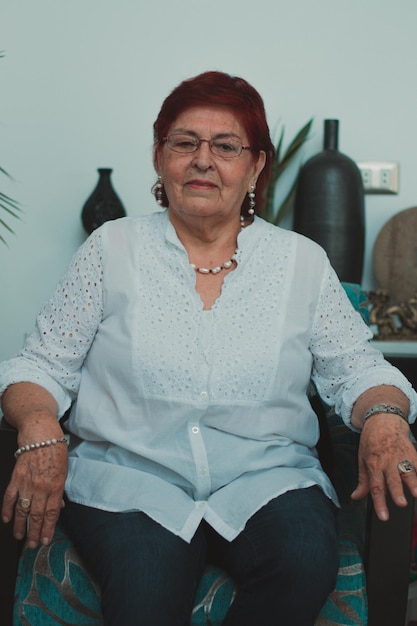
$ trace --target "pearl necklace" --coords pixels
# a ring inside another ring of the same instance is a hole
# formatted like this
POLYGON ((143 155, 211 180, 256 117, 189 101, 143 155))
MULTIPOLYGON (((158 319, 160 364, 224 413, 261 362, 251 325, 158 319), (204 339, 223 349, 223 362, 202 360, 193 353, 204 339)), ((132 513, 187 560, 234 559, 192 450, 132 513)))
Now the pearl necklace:
MULTIPOLYGON (((197 267, 194 263, 190 263, 191 268, 198 272, 202 274, 216 274, 220 272, 224 269, 230 269, 235 262, 237 265, 237 260, 238 248, 236 248, 234 254, 231 259, 224 262, 223 265, 212 268, 197 267)), ((240 232, 246 227, 245 223, 245 219, 241 214, 240 219, 240 232)))
POLYGON ((224 269, 228 269, 232 267, 233 263, 237 263, 236 256, 238 252, 238 248, 236 248, 235 252, 231 259, 226 261, 220 266, 216 266, 212 268, 197 267, 194 263, 190 263, 190 266, 197 272, 204 274, 216 274, 224 269))

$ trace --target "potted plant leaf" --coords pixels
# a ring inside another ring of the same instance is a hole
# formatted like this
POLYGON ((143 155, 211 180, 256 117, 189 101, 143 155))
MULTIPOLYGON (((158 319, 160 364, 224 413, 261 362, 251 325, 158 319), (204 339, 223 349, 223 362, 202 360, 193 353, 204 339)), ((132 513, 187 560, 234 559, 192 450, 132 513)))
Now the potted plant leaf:
MULTIPOLYGON (((4 193, 0 191, 0 209, 5 212, 10 216, 19 219, 19 213, 21 210, 19 206, 19 203, 4 193)), ((0 226, 5 229, 11 233, 14 232, 5 220, 0 216, 0 226)), ((11 178, 5 169, 0 166, 0 174, 9 178, 11 178)), ((5 238, 0 234, 0 241, 6 243, 5 238)), ((4 52, 0 50, 0 58, 4 57, 4 52)))
MULTIPOLYGON (((0 192, 0 208, 13 217, 18 219, 20 218, 19 213, 21 210, 17 201, 14 200, 2 192, 0 192)), ((0 217, 0 225, 12 234, 14 231, 2 217, 0 217)), ((10 175, 0 166, 0 173, 10 178, 10 175)), ((6 241, 0 233, 0 239, 4 244, 6 241)))
POLYGON ((310 130, 314 119, 312 117, 301 129, 293 139, 283 154, 284 127, 282 127, 276 150, 276 157, 273 164, 271 177, 265 192, 265 203, 260 215, 264 219, 276 225, 279 224, 288 211, 297 182, 298 173, 285 197, 277 209, 274 204, 275 193, 279 179, 298 153, 300 149, 309 137, 310 130))

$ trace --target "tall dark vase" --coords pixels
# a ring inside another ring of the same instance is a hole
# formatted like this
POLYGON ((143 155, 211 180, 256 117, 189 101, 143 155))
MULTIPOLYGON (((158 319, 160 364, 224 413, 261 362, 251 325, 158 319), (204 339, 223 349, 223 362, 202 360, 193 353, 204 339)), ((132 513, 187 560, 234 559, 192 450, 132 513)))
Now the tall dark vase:
POLYGON ((359 169, 353 160, 338 151, 338 120, 330 119, 324 121, 324 150, 307 161, 300 170, 295 196, 294 213, 294 230, 314 240, 324 248, 340 280, 348 282, 360 283, 362 278, 365 236, 364 193, 362 179, 359 169))
POLYGON ((104 168, 98 168, 99 179, 96 187, 83 206, 81 216, 83 225, 85 229, 89 234, 108 220, 113 220, 125 216, 126 214, 123 204, 114 189, 112 185, 111 177, 112 169, 104 168))

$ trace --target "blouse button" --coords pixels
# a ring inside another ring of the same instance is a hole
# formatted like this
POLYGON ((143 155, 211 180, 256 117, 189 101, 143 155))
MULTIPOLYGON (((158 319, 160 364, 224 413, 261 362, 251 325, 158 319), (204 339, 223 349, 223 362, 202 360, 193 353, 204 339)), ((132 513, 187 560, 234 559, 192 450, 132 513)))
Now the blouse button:
POLYGON ((192 433, 194 434, 198 434, 199 432, 199 428, 195 426, 193 427, 192 428, 192 433))
POLYGON ((207 399, 208 395, 207 391, 203 391, 200 393, 200 397, 203 399, 207 399))

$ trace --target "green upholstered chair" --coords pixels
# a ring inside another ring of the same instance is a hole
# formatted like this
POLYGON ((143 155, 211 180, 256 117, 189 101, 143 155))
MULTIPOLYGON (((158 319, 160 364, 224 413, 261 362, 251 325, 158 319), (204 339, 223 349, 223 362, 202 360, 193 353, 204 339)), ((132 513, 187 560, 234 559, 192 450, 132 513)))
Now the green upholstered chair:
MULTIPOLYGON (((359 435, 348 429, 337 415, 322 404, 319 397, 312 391, 311 401, 320 421, 321 434, 319 449, 323 465, 333 481, 342 505, 339 515, 339 540, 340 564, 336 587, 324 606, 315 626, 403 626, 405 621, 411 554, 411 534, 413 514, 413 503, 410 497, 408 508, 402 509, 391 506, 391 516, 388 522, 380 522, 376 517, 370 501, 354 502, 349 498, 357 479, 357 454, 359 435)), ((61 526, 57 527, 53 542, 47 547, 30 550, 14 541, 10 524, 0 528, 0 613, 3 626, 67 626, 101 626, 99 590, 84 566, 71 541, 61 526)), ((233 600, 235 584, 226 573, 208 564, 197 592, 191 626, 220 626, 228 607, 233 600)), ((13 453, 16 448, 16 432, 3 422, 0 432, 0 497, 2 497, 14 463, 13 453)), ((345 288, 355 308, 367 319, 366 295, 356 286, 345 284, 345 288)), ((281 623, 277 614, 277 626, 281 623)))

